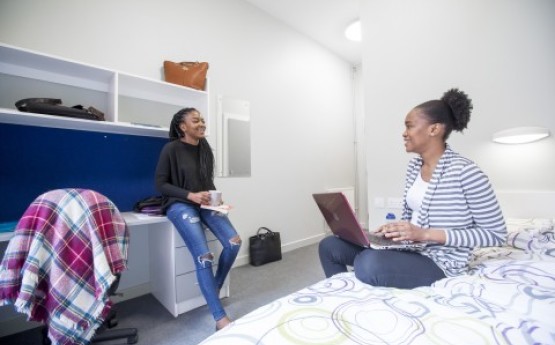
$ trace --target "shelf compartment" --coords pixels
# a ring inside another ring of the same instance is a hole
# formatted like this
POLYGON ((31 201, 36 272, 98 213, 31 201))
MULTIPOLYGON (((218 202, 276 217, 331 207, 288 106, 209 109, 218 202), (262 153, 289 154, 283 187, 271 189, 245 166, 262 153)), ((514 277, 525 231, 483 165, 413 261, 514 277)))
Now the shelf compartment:
POLYGON ((47 55, 5 45, 0 45, 0 73, 9 74, 16 76, 34 79, 99 91, 108 92, 111 88, 115 72, 113 71, 47 55))
POLYGON ((44 127, 67 129, 108 133, 145 136, 168 138, 168 128, 154 128, 124 123, 116 123, 105 121, 96 121, 60 116, 21 112, 12 109, 0 108, 0 123, 44 127))

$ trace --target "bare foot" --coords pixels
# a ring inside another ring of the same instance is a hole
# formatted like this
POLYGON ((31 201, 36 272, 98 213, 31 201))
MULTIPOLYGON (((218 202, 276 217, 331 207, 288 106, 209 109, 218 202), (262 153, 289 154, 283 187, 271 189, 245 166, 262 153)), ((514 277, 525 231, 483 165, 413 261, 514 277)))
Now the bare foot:
POLYGON ((229 325, 231 322, 231 320, 226 316, 221 319, 217 321, 216 322, 216 331, 218 331, 229 325))

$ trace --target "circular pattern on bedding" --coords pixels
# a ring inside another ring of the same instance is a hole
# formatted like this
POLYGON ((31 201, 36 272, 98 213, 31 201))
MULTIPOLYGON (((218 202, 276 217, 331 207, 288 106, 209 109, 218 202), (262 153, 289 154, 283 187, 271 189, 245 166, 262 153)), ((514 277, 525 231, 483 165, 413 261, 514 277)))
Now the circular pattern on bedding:
POLYGON ((307 292, 307 291, 322 294, 327 294, 336 293, 342 291, 349 291, 353 290, 355 284, 349 277, 345 277, 338 275, 315 284, 302 291, 307 292))
MULTIPOLYGON (((492 343, 492 339, 501 340, 498 333, 490 326, 473 317, 444 318, 439 315, 435 315, 432 319, 427 321, 426 337, 428 343, 440 344, 444 345, 465 343, 475 345, 487 345, 492 343), (456 338, 452 337, 455 333, 456 338)), ((505 342, 495 342, 496 344, 505 342)))
POLYGON ((300 308, 284 314, 280 319, 277 326, 264 335, 260 340, 263 342, 268 338, 268 344, 276 344, 277 339, 281 338, 288 343, 295 344, 312 344, 317 345, 336 344, 340 344, 347 339, 344 334, 335 327, 328 310, 317 308, 300 308), (279 336, 271 333, 279 332, 279 336))
POLYGON ((429 311, 425 306, 419 303, 410 302, 394 297, 388 298, 372 298, 364 300, 345 303, 336 308, 332 314, 335 326, 339 330, 351 341, 357 344, 411 344, 416 338, 424 333, 424 326, 419 318, 428 313, 429 311), (344 320, 351 320, 349 323, 344 320), (351 323, 355 320, 356 324, 351 323))
POLYGON ((315 305, 320 304, 322 301, 322 297, 316 294, 301 294, 303 295, 299 295, 293 296, 293 297, 289 302, 290 304, 295 305, 315 305))

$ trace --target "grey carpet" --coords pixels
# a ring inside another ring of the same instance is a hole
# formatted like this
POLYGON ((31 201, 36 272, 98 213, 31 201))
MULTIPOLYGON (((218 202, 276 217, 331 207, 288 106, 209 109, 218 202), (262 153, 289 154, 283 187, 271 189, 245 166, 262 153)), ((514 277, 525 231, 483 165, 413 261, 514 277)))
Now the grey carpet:
MULTIPOLYGON (((257 267, 247 265, 235 268, 231 272, 230 281, 231 297, 223 299, 223 305, 231 319, 236 319, 271 301, 319 281, 325 277, 318 261, 317 244, 284 253, 281 261, 276 262, 257 267)), ((138 328, 139 336, 139 344, 176 345, 196 345, 214 332, 215 324, 207 307, 203 306, 174 318, 151 294, 118 303, 116 307, 118 313, 119 325, 115 328, 134 327, 138 328)), ((42 345, 40 329, 36 328, 24 332, 9 336, 0 339, 0 345, 42 345)), ((122 340, 102 343, 105 344, 126 344, 122 340)))

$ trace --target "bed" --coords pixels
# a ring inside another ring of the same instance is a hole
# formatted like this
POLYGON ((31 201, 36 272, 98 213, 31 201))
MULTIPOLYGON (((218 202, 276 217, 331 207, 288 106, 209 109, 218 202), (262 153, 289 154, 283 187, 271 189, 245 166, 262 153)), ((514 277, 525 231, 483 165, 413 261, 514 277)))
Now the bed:
POLYGON ((351 272, 334 276, 267 304, 238 319, 230 326, 204 340, 200 345, 285 344, 521 344, 555 344, 555 241, 553 228, 554 218, 518 219, 507 219, 509 234, 507 243, 504 247, 475 249, 470 275, 442 279, 430 287, 424 287, 408 290, 389 288, 373 287, 358 281, 351 272))

